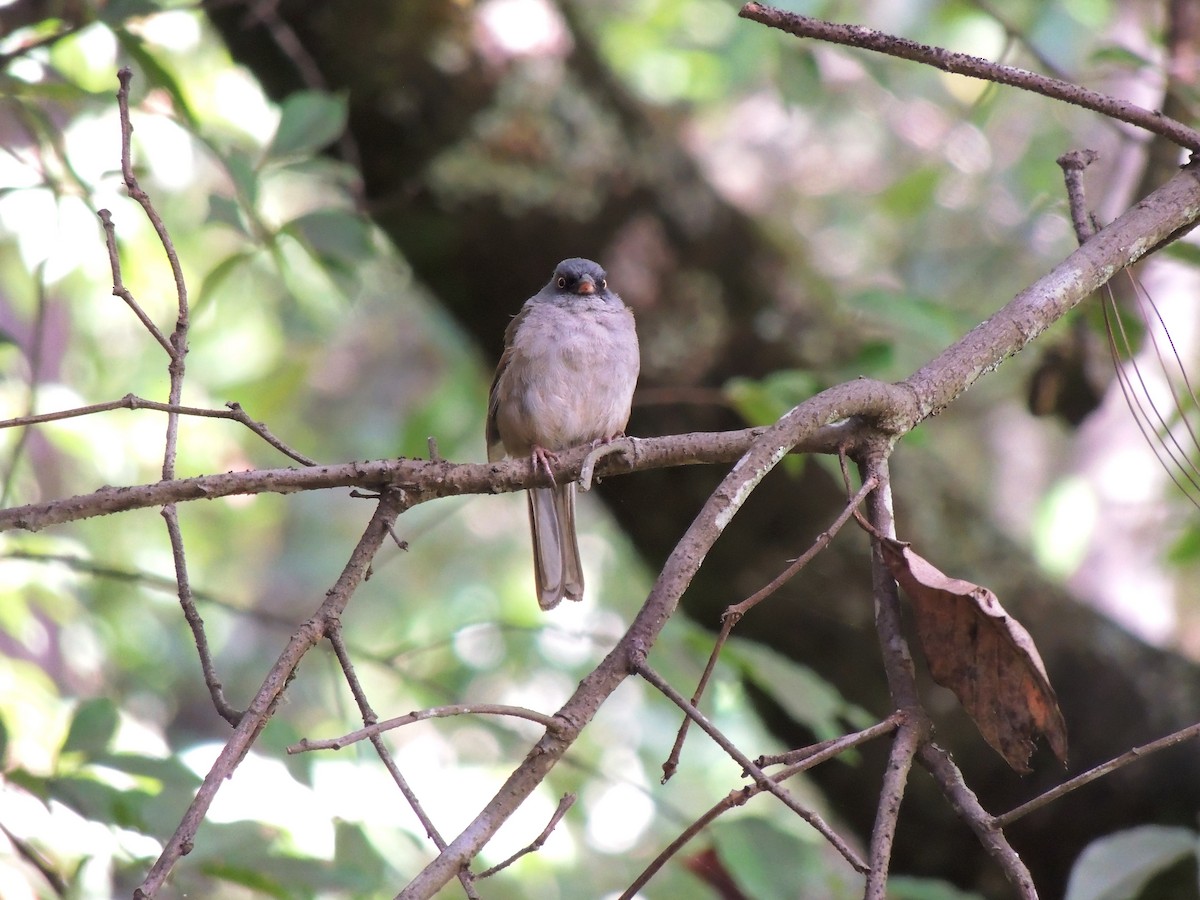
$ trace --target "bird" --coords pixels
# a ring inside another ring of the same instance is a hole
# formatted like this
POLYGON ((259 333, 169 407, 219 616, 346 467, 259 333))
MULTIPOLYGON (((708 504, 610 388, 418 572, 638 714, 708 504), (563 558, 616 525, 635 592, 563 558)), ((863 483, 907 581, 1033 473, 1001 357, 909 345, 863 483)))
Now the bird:
POLYGON ((623 435, 630 416, 632 399, 640 369, 640 352, 633 313, 608 285, 606 270, 590 259, 572 258, 561 261, 544 287, 526 301, 505 330, 504 347, 491 385, 485 429, 489 462, 508 457, 530 457, 535 468, 549 476, 552 487, 533 487, 527 492, 538 602, 543 611, 555 608, 563 598, 582 600, 584 583, 576 532, 574 483, 554 484, 556 453, 585 444, 597 445, 623 435))

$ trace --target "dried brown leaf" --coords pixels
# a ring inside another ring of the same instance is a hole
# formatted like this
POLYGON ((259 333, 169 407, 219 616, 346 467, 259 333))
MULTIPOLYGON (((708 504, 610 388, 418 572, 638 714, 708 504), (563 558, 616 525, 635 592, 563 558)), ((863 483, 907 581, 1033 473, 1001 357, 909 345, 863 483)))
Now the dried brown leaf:
POLYGON ((1037 734, 1044 735, 1057 758, 1065 764, 1067 744, 1065 724, 1043 663, 1029 633, 1004 610, 996 596, 987 588, 945 575, 901 541, 883 541, 883 557, 892 575, 905 591, 913 606, 918 636, 934 681, 954 692, 987 741, 1017 772, 1030 772, 1029 761, 1037 734))

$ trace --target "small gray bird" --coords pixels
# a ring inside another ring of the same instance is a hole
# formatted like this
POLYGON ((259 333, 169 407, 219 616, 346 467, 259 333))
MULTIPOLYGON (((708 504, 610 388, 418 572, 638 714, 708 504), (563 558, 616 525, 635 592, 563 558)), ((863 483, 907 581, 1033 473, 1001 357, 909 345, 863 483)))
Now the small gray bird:
MULTIPOLYGON (((641 364, 633 314, 608 286, 604 269, 590 260, 574 258, 559 262, 550 281, 524 305, 505 331, 505 347, 491 386, 486 427, 489 461, 526 455, 553 480, 556 452, 584 444, 606 441, 622 434, 630 416, 631 401, 641 364)), ((565 597, 580 601, 584 587, 575 524, 575 483, 530 489, 528 496, 539 606, 549 611, 565 597)))

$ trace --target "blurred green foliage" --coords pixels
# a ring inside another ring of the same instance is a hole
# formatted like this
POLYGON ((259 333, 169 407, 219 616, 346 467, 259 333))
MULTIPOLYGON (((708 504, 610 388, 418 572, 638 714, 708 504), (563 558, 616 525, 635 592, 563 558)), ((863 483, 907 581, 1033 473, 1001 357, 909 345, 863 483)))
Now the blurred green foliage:
MULTIPOLYGON (((114 1, 83 29, 11 58, 1 76, 6 143, 0 168, 0 413, 5 418, 135 395, 165 398, 166 358, 112 289, 96 208, 113 210, 125 282, 158 325, 169 331, 177 303, 160 245, 120 185, 115 69, 134 67, 134 156, 140 179, 168 226, 189 282, 192 318, 184 403, 211 407, 235 400, 288 444, 321 462, 424 453, 431 434, 446 458, 479 460, 489 367, 357 206, 358 173, 322 154, 346 126, 346 97, 306 90, 273 107, 189 5, 114 1)), ((810 347, 816 370, 731 382, 726 392, 748 421, 767 423, 820 387, 857 374, 899 378, 951 340, 1070 243, 1054 160, 1077 114, 946 78, 920 67, 833 56, 736 20, 734 5, 713 0, 633 0, 587 13, 609 66, 642 99, 689 116, 717 180, 723 159, 754 141, 794 146, 818 128, 844 156, 779 159, 778 180, 798 186, 752 202, 766 232, 805 234, 819 275, 836 283, 847 338, 810 347), (756 102, 771 134, 738 132, 739 111, 756 102), (877 147, 878 115, 893 116, 895 143, 877 147), (983 136, 1006 134, 999 151, 983 136)), ((129 894, 174 827, 228 731, 212 710, 174 590, 173 562, 159 515, 144 511, 29 535, 5 534, 0 551, 0 823, 61 877, 73 898, 129 894)), ((523 498, 451 498, 407 512, 397 528, 410 549, 385 548, 343 620, 361 681, 381 717, 451 702, 504 702, 552 711, 605 653, 644 598, 650 577, 597 506, 583 499, 589 601, 548 619, 533 604, 523 498)), ((331 654, 322 648, 307 657, 282 709, 218 801, 170 886, 179 896, 355 898, 394 891, 432 855, 429 842, 368 748, 286 756, 288 744, 353 730, 359 717, 331 654)), ((680 831, 741 780, 736 765, 694 735, 678 775, 663 789, 655 782, 680 717, 663 699, 630 682, 604 707, 580 744, 482 856, 490 866, 531 841, 565 791, 581 799, 547 844, 485 886, 489 898, 599 896, 620 890, 680 831)), ((369 515, 369 503, 328 492, 190 503, 180 509, 191 579, 229 697, 244 705, 291 631, 321 602, 369 515)), ((119 411, 0 433, 12 504, 159 478, 165 421, 159 413, 119 411)), ((452 836, 499 785, 539 732, 527 723, 475 717, 422 723, 388 735, 400 764, 445 835, 452 836)), ((795 818, 764 797, 722 819, 703 839, 755 897, 856 896, 862 886, 795 818)), ((820 738, 869 723, 812 673, 758 647, 733 643, 706 702, 723 729, 765 752, 779 748, 747 714, 746 682, 765 692, 820 738)), ((1008 19, 1060 66, 1145 64, 1090 43, 1111 8, 1108 2, 1010 3, 1008 19)), ((972 3, 868 5, 871 23, 985 55, 1004 50, 1003 29, 972 3)), ((225 420, 185 419, 181 425, 179 475, 289 463, 250 433, 225 420)), ((711 638, 680 620, 655 650, 654 666, 675 685, 694 685, 711 638)), ((51 897, 53 886, 9 845, 0 856, 0 895, 51 897)), ((481 159, 461 147, 435 161, 427 177, 437 190, 469 192, 481 159)), ((509 179, 513 207, 561 196, 553 171, 509 179)), ((645 896, 697 896, 700 883, 680 866, 667 866, 645 896)), ((896 878, 895 897, 961 897, 942 884, 896 878)), ((514 75, 496 102, 519 108, 537 85, 514 75)), ((4 39, 5 52, 62 28, 50 19, 4 39)), ((484 144, 500 125, 483 113, 475 126, 484 144)), ((1197 540, 1183 538, 1176 553, 1194 562, 1197 540)), ((829 14, 828 3, 793 3, 801 12, 829 14)), ((537 121, 538 129, 571 128, 562 117, 537 121)), ((586 191, 564 198, 588 214, 586 191)), ((600 171, 603 158, 573 162, 600 171)))

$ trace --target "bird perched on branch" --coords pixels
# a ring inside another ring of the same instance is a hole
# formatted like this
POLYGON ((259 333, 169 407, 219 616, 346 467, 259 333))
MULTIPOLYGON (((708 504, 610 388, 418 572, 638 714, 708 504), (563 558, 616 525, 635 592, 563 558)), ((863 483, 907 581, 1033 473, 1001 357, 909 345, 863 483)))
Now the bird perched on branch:
MULTIPOLYGON (((632 397, 641 365, 633 314, 608 286, 605 270, 589 259, 573 258, 559 262, 549 282, 525 303, 505 331, 505 346, 491 386, 486 427, 489 460, 526 456, 553 481, 556 453, 579 445, 607 441, 622 434, 629 418, 632 397)), ((584 588, 575 524, 575 483, 533 488, 528 494, 538 600, 542 609, 552 609, 565 597, 580 601, 584 588)))

